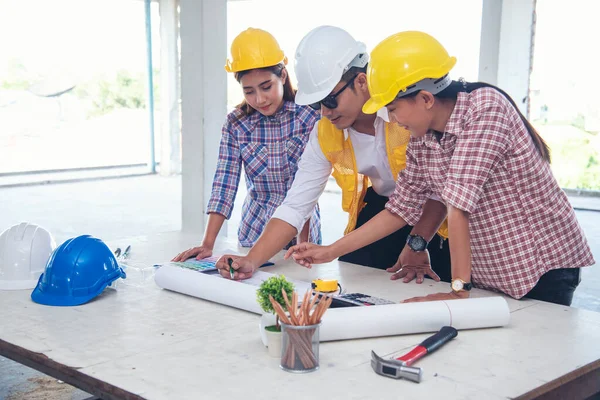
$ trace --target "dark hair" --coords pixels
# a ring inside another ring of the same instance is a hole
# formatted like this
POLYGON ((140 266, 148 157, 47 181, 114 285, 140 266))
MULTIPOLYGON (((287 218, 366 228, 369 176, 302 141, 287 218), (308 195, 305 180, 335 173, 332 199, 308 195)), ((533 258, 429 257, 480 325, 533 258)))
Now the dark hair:
MULTIPOLYGON (((478 89, 486 87, 495 89, 503 95, 511 104, 524 124, 532 139, 536 148, 544 160, 548 162, 551 162, 550 152, 550 148, 537 131, 521 112, 512 98, 503 90, 493 85, 487 83, 481 82, 470 83, 468 82, 452 81, 450 85, 434 96, 443 99, 451 99, 456 100, 459 92, 463 92, 470 93, 478 89)), ((421 91, 416 91, 400 98, 413 98, 421 91)))
MULTIPOLYGON (((363 67, 358 67, 354 66, 349 68, 341 77, 341 81, 348 82, 353 78, 360 73, 366 73, 368 64, 363 67)), ((354 89, 354 81, 352 81, 349 86, 353 91, 354 89)))
MULTIPOLYGON (((266 70, 271 72, 277 76, 277 77, 281 78, 284 70, 287 72, 285 65, 282 63, 273 66, 241 71, 235 73, 234 76, 236 80, 240 83, 243 76, 254 70, 266 70)), ((291 83, 291 80, 288 73, 284 84, 283 85, 284 92, 283 93, 283 101, 294 101, 296 92, 291 83)), ((257 111, 249 105, 244 99, 236 108, 241 110, 247 117, 257 111)))

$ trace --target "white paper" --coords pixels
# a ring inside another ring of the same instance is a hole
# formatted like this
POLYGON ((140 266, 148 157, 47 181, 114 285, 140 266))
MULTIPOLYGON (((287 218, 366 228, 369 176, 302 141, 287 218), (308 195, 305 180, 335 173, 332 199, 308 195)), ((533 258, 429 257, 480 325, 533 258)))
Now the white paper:
MULTIPOLYGON (((324 315, 320 331, 320 342, 362 338, 436 332, 443 326, 452 326, 459 330, 507 326, 510 320, 510 313, 507 302, 501 297, 488 297, 456 300, 372 306, 328 309, 324 315)), ((265 327, 275 323, 275 317, 270 314, 263 314, 258 325, 262 343, 266 346, 266 338, 263 332, 265 327)))
POLYGON ((450 324, 458 329, 474 329, 508 325, 510 318, 510 312, 507 302, 501 297, 490 297, 486 298, 476 298, 452 301, 445 301, 451 313, 451 319, 450 324))
MULTIPOLYGON (((218 274, 209 274, 175 266, 165 265, 158 269, 154 277, 156 283, 159 287, 218 303, 255 313, 261 314, 262 310, 259 305, 256 298, 256 292, 261 283, 268 278, 277 275, 258 270, 250 279, 239 281, 233 281, 222 277, 218 274)), ((303 294, 311 287, 310 283, 288 279, 292 283, 299 294, 303 294)))
POLYGON ((158 269, 155 275, 155 282, 159 287, 207 300, 248 311, 255 313, 263 313, 256 299, 256 286, 241 283, 241 282, 222 278, 219 274, 208 274, 196 271, 168 265, 164 265, 158 269))
POLYGON ((328 341, 431 332, 437 331, 443 326, 452 326, 459 330, 480 328, 497 327, 507 325, 510 319, 510 313, 507 302, 501 297, 467 299, 373 306, 329 309, 324 314, 320 331, 320 341, 328 341))
MULTIPOLYGON (((506 326, 510 320, 510 311, 503 297, 492 297, 428 302, 340 308, 328 309, 324 315, 320 331, 320 341, 329 341, 432 332, 436 332, 443 326, 452 326, 460 330, 506 326)), ((209 274, 173 266, 166 265, 158 269, 155 275, 155 282, 160 287, 258 314, 263 313, 256 299, 256 290, 263 280, 275 275, 262 271, 257 271, 251 279, 240 281, 226 279, 217 274, 209 274)), ((301 295, 310 287, 310 283, 290 280, 301 295)), ((268 322, 272 324, 268 315, 261 319, 261 327, 268 322)))

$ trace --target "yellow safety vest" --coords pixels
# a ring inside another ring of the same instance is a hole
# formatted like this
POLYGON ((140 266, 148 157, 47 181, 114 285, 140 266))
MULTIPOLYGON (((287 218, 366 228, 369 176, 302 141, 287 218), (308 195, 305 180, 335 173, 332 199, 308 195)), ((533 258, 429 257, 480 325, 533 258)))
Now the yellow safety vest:
MULTIPOLYGON (((355 229, 359 212, 365 207, 364 197, 370 184, 368 177, 358 173, 353 147, 349 136, 346 140, 343 130, 337 129, 327 118, 322 118, 318 123, 318 138, 320 146, 326 158, 331 162, 333 169, 332 174, 342 191, 342 209, 350 215, 344 235, 355 229)), ((389 165, 393 176, 397 177, 399 172, 406 167, 406 151, 410 138, 409 131, 395 124, 385 122, 386 146, 389 165)), ((447 221, 444 222, 437 233, 447 239, 447 221)))

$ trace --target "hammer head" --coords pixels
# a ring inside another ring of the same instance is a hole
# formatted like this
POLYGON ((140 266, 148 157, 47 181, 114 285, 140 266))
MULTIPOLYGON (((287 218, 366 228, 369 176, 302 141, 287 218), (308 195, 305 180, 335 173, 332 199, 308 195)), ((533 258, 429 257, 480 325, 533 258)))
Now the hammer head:
POLYGON ((387 360, 380 357, 374 352, 372 350, 372 356, 371 365, 373 369, 377 374, 396 379, 406 379, 415 382, 420 383, 422 376, 422 369, 417 367, 411 367, 405 366, 403 362, 395 360, 387 360))

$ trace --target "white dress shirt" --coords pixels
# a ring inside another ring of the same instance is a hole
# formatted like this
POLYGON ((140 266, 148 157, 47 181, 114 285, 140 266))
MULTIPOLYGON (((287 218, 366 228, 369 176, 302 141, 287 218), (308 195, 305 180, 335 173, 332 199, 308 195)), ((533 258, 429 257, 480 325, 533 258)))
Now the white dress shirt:
MULTIPOLYGON (((295 227, 299 233, 310 215, 325 187, 332 170, 332 165, 323 153, 318 140, 318 123, 316 123, 310 135, 309 140, 301 157, 294 180, 283 202, 271 217, 280 219, 295 227)), ((344 129, 345 138, 350 137, 355 155, 358 172, 370 178, 373 188, 379 195, 388 197, 394 192, 396 180, 392 175, 388 160, 385 139, 385 123, 388 118, 386 109, 382 108, 378 112, 374 123, 375 135, 361 133, 352 128, 344 129)))

